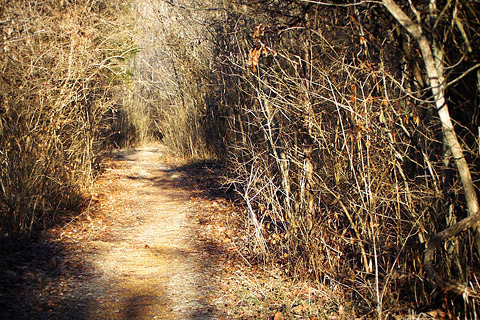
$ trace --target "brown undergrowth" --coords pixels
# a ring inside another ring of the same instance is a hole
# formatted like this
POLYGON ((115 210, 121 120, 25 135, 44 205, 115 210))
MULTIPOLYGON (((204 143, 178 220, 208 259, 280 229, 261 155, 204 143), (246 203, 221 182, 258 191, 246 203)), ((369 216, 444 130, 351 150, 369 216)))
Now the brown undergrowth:
MULTIPOLYGON (((252 241, 254 227, 244 220, 245 209, 231 188, 223 184, 224 169, 213 162, 189 163, 162 153, 162 147, 151 147, 117 153, 112 160, 105 161, 103 173, 96 182, 94 195, 80 214, 72 215, 62 223, 50 229, 33 241, 18 247, 16 251, 2 252, 0 289, 0 316, 4 319, 274 319, 366 319, 360 314, 363 309, 352 298, 354 292, 347 290, 339 283, 323 284, 302 280, 294 280, 288 269, 270 259, 268 263, 259 259, 252 241)), ((410 319, 428 319, 434 317, 426 314, 421 316, 411 314, 410 319)), ((399 319, 409 318, 409 314, 400 314, 399 319)))
MULTIPOLYGON (((430 83, 419 45, 382 4, 393 1, 366 2, 332 1, 240 1, 230 2, 185 0, 174 3, 153 0, 151 8, 159 9, 149 21, 159 32, 152 39, 161 44, 162 55, 152 54, 151 58, 163 57, 154 67, 145 64, 140 84, 145 85, 145 99, 154 104, 161 123, 158 127, 167 144, 179 154, 195 157, 216 156, 228 164, 230 181, 239 193, 246 208, 243 227, 249 238, 248 250, 265 264, 280 263, 290 277, 314 280, 328 287, 342 287, 355 303, 360 314, 386 319, 411 310, 442 310, 448 316, 476 317, 478 310, 478 252, 471 233, 464 232, 428 251, 427 264, 423 262, 425 250, 436 234, 448 229, 469 215, 455 164, 457 157, 450 154, 435 95, 436 85, 430 83)), ((463 1, 395 1, 423 30, 439 62, 452 122, 474 179, 478 181, 478 47, 478 3, 463 1)))
MULTIPOLYGON (((374 313, 365 312, 367 307, 359 303, 356 297, 359 293, 339 282, 321 283, 305 279, 312 279, 307 275, 294 276, 283 264, 283 260, 272 257, 268 259, 259 259, 258 249, 255 245, 255 226, 244 218, 248 210, 232 185, 227 184, 226 169, 214 162, 198 162, 194 164, 180 165, 177 169, 186 174, 182 185, 186 185, 196 193, 194 200, 200 212, 201 222, 205 227, 201 229, 200 236, 206 243, 213 240, 221 249, 223 255, 217 256, 220 275, 220 291, 223 296, 222 313, 230 319, 368 319, 377 317, 374 313)), ((417 312, 407 305, 403 309, 390 313, 390 319, 435 319, 448 316, 442 311, 417 312)))
POLYGON ((1 1, 0 10, 0 114, 0 238, 16 238, 30 235, 32 231, 44 228, 53 222, 58 215, 79 205, 91 187, 100 155, 108 146, 103 142, 113 135, 113 124, 117 115, 115 88, 125 80, 126 72, 123 62, 133 55, 135 51, 127 33, 128 25, 124 16, 128 15, 128 1, 46 1, 1 1))

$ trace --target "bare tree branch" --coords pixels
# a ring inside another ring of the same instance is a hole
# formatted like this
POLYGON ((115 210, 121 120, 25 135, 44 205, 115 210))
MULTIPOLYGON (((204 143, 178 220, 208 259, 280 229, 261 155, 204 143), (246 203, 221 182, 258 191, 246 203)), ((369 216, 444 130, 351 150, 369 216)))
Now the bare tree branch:
MULTIPOLYGON (((474 217, 471 223, 465 224, 474 227, 475 231, 476 245, 478 253, 480 254, 480 232, 478 224, 479 206, 476 192, 468 165, 464 156, 463 150, 457 138, 449 112, 445 97, 445 90, 444 75, 439 72, 439 69, 443 69, 442 61, 436 61, 432 52, 431 44, 422 30, 421 25, 412 21, 393 0, 383 0, 383 4, 387 9, 395 18, 415 39, 418 42, 426 68, 427 76, 440 120, 442 125, 442 130, 447 144, 451 151, 458 170, 465 194, 469 215, 474 217)), ((425 259, 428 263, 432 258, 429 256, 433 249, 427 251, 425 259)), ((433 243, 432 248, 437 247, 433 243)), ((434 241, 435 237, 430 240, 434 241)))

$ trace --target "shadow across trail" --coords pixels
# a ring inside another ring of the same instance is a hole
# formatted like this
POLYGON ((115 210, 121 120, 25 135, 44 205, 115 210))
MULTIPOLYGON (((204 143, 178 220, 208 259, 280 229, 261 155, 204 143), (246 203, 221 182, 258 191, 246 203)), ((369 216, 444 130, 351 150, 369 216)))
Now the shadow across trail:
POLYGON ((79 263, 75 268, 66 263, 68 254, 63 246, 40 235, 36 235, 29 239, 21 239, 11 243, 0 243, 0 319, 92 319, 89 309, 97 309, 97 304, 94 298, 87 294, 69 294, 78 289, 74 283, 81 280, 89 268, 79 263))
MULTIPOLYGON (((221 249, 215 245, 215 241, 208 241, 198 235, 203 227, 192 197, 185 171, 181 173, 163 160, 163 150, 161 146, 140 148, 132 153, 117 153, 107 165, 105 172, 96 182, 97 198, 78 219, 61 227, 50 235, 51 239, 36 244, 50 251, 44 254, 39 266, 18 267, 13 269, 3 265, 5 275, 13 277, 11 285, 0 293, 0 318, 5 319, 217 319, 216 299, 218 292, 216 277, 218 256, 223 254, 221 249)), ((27 251, 19 251, 21 259, 28 261, 27 251)))

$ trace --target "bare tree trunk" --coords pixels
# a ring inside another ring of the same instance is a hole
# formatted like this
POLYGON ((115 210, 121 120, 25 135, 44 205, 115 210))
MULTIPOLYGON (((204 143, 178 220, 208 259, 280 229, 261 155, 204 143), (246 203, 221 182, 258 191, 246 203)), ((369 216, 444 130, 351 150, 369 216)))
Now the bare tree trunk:
MULTIPOLYGON (((451 151, 457 167, 465 194, 469 216, 474 216, 479 214, 479 205, 476 192, 468 165, 464 156, 463 150, 457 138, 449 112, 445 97, 445 86, 444 75, 438 70, 443 70, 443 61, 435 61, 432 49, 431 44, 423 32, 421 25, 409 18, 395 2, 394 0, 383 0, 383 4, 394 17, 413 37, 418 43, 425 64, 428 80, 440 120, 441 121, 443 134, 446 142, 451 151)), ((470 219, 468 225, 474 228, 475 232, 475 244, 480 257, 480 231, 478 219, 470 219)), ((433 259, 433 254, 429 254, 428 249, 424 260, 433 259)), ((436 246, 429 244, 429 248, 434 249, 436 246)), ((411 9, 416 13, 414 8, 411 9)))

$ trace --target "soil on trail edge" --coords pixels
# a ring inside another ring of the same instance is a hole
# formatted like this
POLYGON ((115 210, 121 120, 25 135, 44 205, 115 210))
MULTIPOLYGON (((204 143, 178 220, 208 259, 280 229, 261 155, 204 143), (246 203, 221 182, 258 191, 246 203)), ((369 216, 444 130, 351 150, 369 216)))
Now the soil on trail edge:
POLYGON ((215 309, 210 300, 212 293, 216 290, 212 275, 215 271, 209 260, 209 255, 201 250, 197 238, 199 224, 194 218, 195 209, 189 191, 176 186, 175 180, 182 179, 181 175, 162 161, 162 147, 144 147, 130 154, 119 154, 104 176, 96 184, 106 201, 99 201, 113 215, 104 222, 100 220, 97 224, 105 224, 104 232, 84 243, 90 253, 83 259, 91 266, 93 275, 90 280, 85 280, 84 287, 96 290, 86 293, 97 297, 96 310, 90 310, 90 318, 128 319, 215 319, 215 309))

